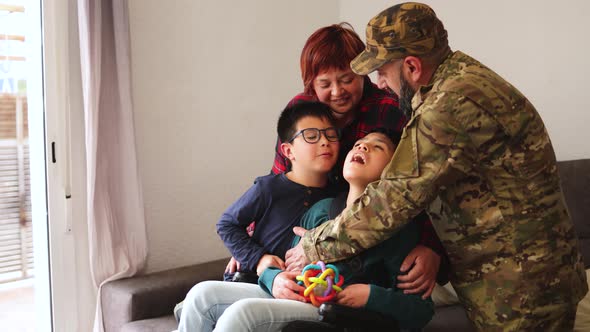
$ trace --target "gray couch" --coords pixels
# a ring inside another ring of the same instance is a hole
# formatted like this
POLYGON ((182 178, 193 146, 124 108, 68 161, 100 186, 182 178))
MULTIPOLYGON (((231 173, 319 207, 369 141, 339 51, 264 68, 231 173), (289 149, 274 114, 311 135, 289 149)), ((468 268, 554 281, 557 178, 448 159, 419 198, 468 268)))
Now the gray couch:
MULTIPOLYGON (((204 280, 219 280, 229 258, 219 260, 110 282, 104 285, 102 289, 102 306, 106 332, 132 332, 136 331, 149 332, 168 332, 176 329, 177 325, 172 313, 175 304, 181 301, 192 286, 197 283, 204 280)), ((579 240, 586 267, 590 267, 590 221, 586 220, 590 217, 590 159, 559 162, 558 166, 566 199, 579 240)), ((426 327, 424 331, 446 331, 453 332, 474 330, 466 316, 465 312, 460 305, 437 306, 434 318, 426 327)))

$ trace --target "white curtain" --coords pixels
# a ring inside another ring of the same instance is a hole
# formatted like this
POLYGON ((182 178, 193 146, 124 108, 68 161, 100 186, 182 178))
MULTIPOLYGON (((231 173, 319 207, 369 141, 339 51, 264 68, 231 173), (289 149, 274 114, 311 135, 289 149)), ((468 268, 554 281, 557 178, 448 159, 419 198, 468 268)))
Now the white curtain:
POLYGON ((147 254, 147 245, 142 193, 137 164, 130 80, 130 52, 128 10, 127 0, 78 0, 78 9, 82 78, 84 100, 87 165, 87 197, 90 264, 92 276, 98 291, 94 332, 104 331, 101 307, 100 289, 105 282, 134 275, 144 267, 147 254))

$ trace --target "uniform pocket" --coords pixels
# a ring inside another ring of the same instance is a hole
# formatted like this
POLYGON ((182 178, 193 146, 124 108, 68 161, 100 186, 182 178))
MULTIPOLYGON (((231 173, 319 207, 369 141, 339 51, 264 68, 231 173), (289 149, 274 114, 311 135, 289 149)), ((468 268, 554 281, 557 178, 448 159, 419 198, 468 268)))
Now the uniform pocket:
POLYGON ((383 172, 382 177, 389 179, 414 178, 419 176, 419 165, 417 139, 417 124, 419 115, 415 115, 410 120, 403 130, 401 139, 391 160, 383 172))

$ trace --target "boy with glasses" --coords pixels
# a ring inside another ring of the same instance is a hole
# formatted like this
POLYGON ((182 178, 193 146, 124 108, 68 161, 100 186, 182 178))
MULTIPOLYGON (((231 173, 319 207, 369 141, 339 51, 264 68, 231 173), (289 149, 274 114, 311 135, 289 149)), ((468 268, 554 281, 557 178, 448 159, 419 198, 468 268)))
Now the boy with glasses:
MULTIPOLYGON (((293 226, 298 225, 301 217, 313 204, 322 199, 335 196, 335 192, 328 187, 328 174, 337 161, 339 148, 339 132, 334 126, 334 120, 329 107, 319 102, 306 102, 286 107, 278 119, 277 132, 282 142, 281 147, 282 151, 292 164, 291 170, 287 173, 266 175, 256 179, 253 186, 225 211, 217 224, 217 232, 232 255, 240 264, 240 272, 250 271, 259 274, 269 266, 284 268, 284 254, 290 247, 294 235, 292 231, 293 226), (247 228, 254 221, 256 226, 253 233, 249 236, 247 228)), ((226 272, 223 279, 231 280, 232 274, 226 272)))

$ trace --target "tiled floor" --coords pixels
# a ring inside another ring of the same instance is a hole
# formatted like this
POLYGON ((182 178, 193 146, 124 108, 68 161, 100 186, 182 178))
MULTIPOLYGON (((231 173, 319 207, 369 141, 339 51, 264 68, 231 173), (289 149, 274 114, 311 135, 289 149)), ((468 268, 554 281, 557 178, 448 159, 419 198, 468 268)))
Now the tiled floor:
POLYGON ((29 279, 24 281, 8 284, 0 284, 0 331, 5 332, 34 332, 35 328, 34 288, 33 279, 29 279))

